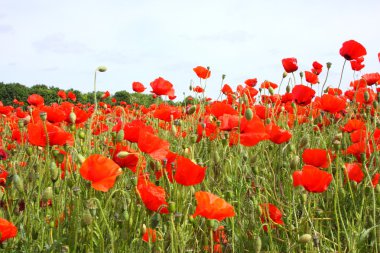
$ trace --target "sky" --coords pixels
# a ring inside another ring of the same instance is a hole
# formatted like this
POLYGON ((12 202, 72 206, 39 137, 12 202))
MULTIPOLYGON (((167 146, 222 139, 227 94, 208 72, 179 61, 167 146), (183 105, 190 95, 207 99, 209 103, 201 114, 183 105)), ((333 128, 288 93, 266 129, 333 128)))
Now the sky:
MULTIPOLYGON (((256 0, 211 0, 207 1, 143 0, 138 1, 122 0, 67 0, 63 1, 49 0, 0 0, 0 82, 17 82, 29 86, 40 84, 67 89, 72 88, 85 92, 93 91, 93 74, 98 66, 105 65, 108 71, 97 75, 97 90, 114 92, 121 90, 132 91, 132 81, 142 82, 148 88, 145 93, 150 91, 150 82, 159 77, 163 77, 174 85, 178 99, 190 94, 189 83, 199 84, 199 80, 192 69, 198 65, 211 67, 211 76, 207 81, 206 96, 217 98, 219 92, 222 74, 226 75, 224 82, 234 87, 255 76, 261 84, 265 79, 279 84, 284 70, 281 63, 282 58, 297 57, 300 71, 310 70, 313 60, 322 63, 331 62, 332 66, 327 85, 337 87, 344 59, 338 54, 343 41, 354 39, 366 47, 365 68, 354 77, 350 65, 346 65, 342 86, 347 88, 350 81, 366 73, 380 72, 380 65, 377 54, 380 50, 380 35, 378 31, 380 2, 376 0, 355 1, 349 0, 321 1, 289 0, 285 1, 277 0, 260 1, 256 0)), ((325 68, 319 79, 324 81, 325 68)))

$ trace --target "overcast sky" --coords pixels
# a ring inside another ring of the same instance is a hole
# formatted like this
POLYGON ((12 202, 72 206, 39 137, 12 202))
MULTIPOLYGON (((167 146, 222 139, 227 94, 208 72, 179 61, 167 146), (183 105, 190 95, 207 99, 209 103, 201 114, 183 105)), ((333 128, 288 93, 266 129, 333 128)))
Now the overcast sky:
MULTIPOLYGON (((328 85, 337 86, 343 59, 338 53, 343 42, 352 39, 361 43, 366 47, 365 68, 361 73, 380 72, 380 66, 377 54, 380 50, 379 14, 380 2, 376 0, 358 1, 347 0, 331 1, 282 0, 264 1, 253 0, 249 1, 217 0, 213 1, 197 0, 188 1, 150 0, 131 1, 127 0, 67 0, 63 1, 47 0, 0 0, 0 82, 18 82, 28 86, 39 84, 53 85, 63 89, 74 88, 85 92, 92 91, 93 73, 97 66, 104 65, 108 67, 108 72, 98 74, 98 90, 108 90, 113 93, 119 90, 132 91, 131 82, 139 81, 149 88, 144 93, 150 92, 150 82, 160 76, 172 82, 175 87, 178 98, 183 98, 183 92, 189 93, 188 89, 191 79, 197 84, 198 80, 192 69, 198 65, 211 67, 212 75, 207 84, 207 96, 217 97, 222 74, 226 74, 225 82, 235 87, 249 78, 257 77, 260 83, 266 79, 279 84, 283 71, 281 58, 294 57, 298 59, 300 70, 310 70, 312 62, 316 60, 324 65, 328 61, 333 63, 328 85)), ((353 78, 351 69, 347 64, 343 86, 347 87, 347 83, 353 78)), ((322 72, 321 79, 325 78, 322 72)))

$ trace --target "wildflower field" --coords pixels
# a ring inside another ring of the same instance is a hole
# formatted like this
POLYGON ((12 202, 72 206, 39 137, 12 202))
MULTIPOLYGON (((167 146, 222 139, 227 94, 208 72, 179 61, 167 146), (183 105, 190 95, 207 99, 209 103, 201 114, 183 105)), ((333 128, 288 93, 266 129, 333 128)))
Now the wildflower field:
MULTIPOLYGON (((75 94, 58 91, 56 103, 46 105, 42 94, 33 94, 25 101, 14 100, 13 106, 0 103, 0 252, 252 252, 380 252, 380 120, 380 74, 364 72, 363 58, 367 53, 364 46, 352 39, 343 43, 339 51, 343 64, 340 80, 335 80, 333 85, 326 85, 332 64, 312 62, 310 71, 299 71, 296 58, 282 58, 284 72, 281 82, 262 81, 252 78, 233 89, 222 81, 218 98, 214 100, 206 97, 208 79, 212 74, 212 68, 199 66, 194 68, 194 76, 200 82, 190 88, 194 95, 179 103, 169 103, 168 99, 175 99, 175 86, 160 76, 150 83, 152 96, 165 98, 149 107, 113 100, 109 104, 104 101, 111 94, 106 91, 99 101, 95 95, 92 104, 77 104, 75 94), (347 84, 342 84, 342 75, 353 71, 361 76, 347 84)), ((133 90, 139 93, 146 92, 145 84, 133 82, 133 90)), ((104 66, 95 70, 95 90, 97 74, 107 74, 104 66)))

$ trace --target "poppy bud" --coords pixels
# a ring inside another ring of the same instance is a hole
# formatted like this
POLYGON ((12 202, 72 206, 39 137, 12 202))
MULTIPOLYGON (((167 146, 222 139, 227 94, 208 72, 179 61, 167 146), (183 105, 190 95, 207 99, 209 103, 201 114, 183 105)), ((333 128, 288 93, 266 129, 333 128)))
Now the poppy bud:
POLYGON ((309 142, 309 140, 307 136, 303 136, 300 140, 299 147, 301 149, 303 149, 308 146, 309 142))
POLYGON ((375 101, 373 102, 373 106, 375 110, 378 109, 378 103, 379 102, 375 101))
POLYGON ((60 152, 58 152, 60 151, 56 149, 52 151, 54 157, 57 157, 60 152))
POLYGON ((86 209, 84 212, 84 214, 82 216, 82 224, 86 226, 88 226, 92 224, 93 218, 89 210, 86 209))
POLYGON ((245 111, 245 117, 247 120, 251 120, 253 117, 253 112, 251 108, 247 108, 245 111))
POLYGON ((46 187, 42 193, 42 197, 40 198, 44 201, 47 201, 52 199, 53 197, 53 191, 52 187, 47 187, 47 189, 46 187))
POLYGON ((51 179, 54 183, 55 182, 58 180, 59 174, 59 169, 54 161, 52 163, 51 161, 50 167, 51 179))
POLYGON ((284 70, 282 77, 283 78, 285 78, 287 76, 287 72, 285 71, 284 70))
POLYGON ((69 115, 70 122, 73 124, 75 124, 77 116, 76 115, 72 110, 69 115))
POLYGON ((42 121, 46 121, 47 117, 47 113, 45 112, 41 112, 40 115, 40 117, 42 121))
POLYGON ((192 91, 193 88, 191 84, 189 87, 190 92, 191 91, 192 91))
POLYGON ((62 163, 64 160, 64 155, 61 153, 60 153, 56 156, 56 160, 58 163, 62 163))
POLYGON ((78 135, 80 139, 83 139, 81 140, 85 139, 85 132, 82 130, 80 130, 78 135))
POLYGON ((176 209, 176 205, 175 202, 169 202, 168 204, 168 208, 169 212, 174 213, 176 209))
POLYGON ((86 159, 80 154, 78 154, 77 157, 80 163, 82 164, 86 159))
POLYGON ((331 62, 327 62, 326 65, 327 69, 330 69, 332 64, 331 62))
POLYGON ((296 170, 298 167, 300 161, 300 157, 296 155, 295 156, 294 155, 290 161, 290 167, 292 170, 296 170))
POLYGON ((116 156, 119 158, 124 158, 131 154, 132 153, 130 153, 126 151, 120 151, 119 154, 118 152, 116 156))
POLYGON ((188 107, 186 111, 187 114, 190 115, 191 115, 195 112, 196 108, 193 104, 192 106, 188 107))
POLYGON ((226 76, 225 74, 222 74, 222 80, 224 80, 226 76))
POLYGON ((365 102, 368 102, 370 98, 369 92, 367 90, 366 92, 365 90, 364 95, 365 102))
POLYGON ((307 195, 308 194, 304 193, 301 195, 302 203, 305 205, 307 201, 307 195))
POLYGON ((102 72, 106 72, 107 71, 107 67, 105 66, 99 66, 97 69, 97 71, 102 72))
POLYGON ((274 89, 272 87, 268 87, 270 88, 268 89, 270 94, 273 95, 274 93, 274 89))
POLYGON ((122 142, 124 139, 124 130, 122 129, 118 131, 116 137, 116 142, 122 142))
POLYGON ((174 135, 176 135, 178 131, 177 130, 176 126, 173 124, 172 126, 171 124, 171 129, 174 135))
POLYGON ((303 71, 302 73, 301 71, 299 74, 301 78, 302 79, 304 75, 303 71))
POLYGON ((309 234, 302 234, 304 235, 300 236, 298 241, 301 243, 305 243, 304 244, 311 242, 312 238, 313 237, 309 234))
POLYGON ((12 180, 16 188, 19 192, 23 192, 24 190, 24 185, 22 179, 16 174, 14 174, 12 178, 12 180))
POLYGON ((191 214, 188 219, 190 223, 195 224, 195 220, 193 216, 191 214))
POLYGON ((254 251, 252 252, 256 253, 260 253, 262 246, 262 242, 260 237, 259 236, 255 236, 253 243, 253 247, 254 251))
POLYGON ((18 125, 19 129, 22 129, 24 126, 24 121, 25 120, 22 119, 18 120, 18 125))
POLYGON ((290 93, 291 89, 290 85, 287 85, 286 88, 286 93, 290 93))
POLYGON ((268 117, 265 121, 265 124, 268 125, 271 123, 271 119, 269 118, 268 117))

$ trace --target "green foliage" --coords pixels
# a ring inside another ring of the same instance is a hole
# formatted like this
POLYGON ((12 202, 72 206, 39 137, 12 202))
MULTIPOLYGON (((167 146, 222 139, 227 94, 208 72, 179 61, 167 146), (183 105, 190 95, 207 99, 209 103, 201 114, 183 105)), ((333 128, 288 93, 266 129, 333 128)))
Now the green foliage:
MULTIPOLYGON (((57 94, 60 89, 57 87, 51 86, 49 87, 43 84, 37 84, 31 87, 28 87, 18 83, 6 83, 0 82, 0 101, 2 101, 4 105, 12 105, 14 99, 21 101, 26 103, 28 97, 32 94, 38 94, 44 97, 45 103, 48 105, 57 102, 59 98, 57 94)), ((111 103, 112 98, 116 98, 117 104, 123 101, 129 104, 135 103, 149 107, 151 104, 163 102, 162 98, 153 98, 150 94, 130 93, 124 90, 118 91, 113 95, 105 99, 101 99, 101 98, 105 91, 97 91, 97 101, 102 101, 107 103, 111 103)), ((86 104, 87 103, 93 103, 94 99, 93 100, 94 96, 93 92, 83 93, 77 90, 71 89, 65 91, 67 93, 71 91, 76 95, 78 103, 86 104)), ((173 102, 169 101, 169 104, 174 104, 173 102)))

